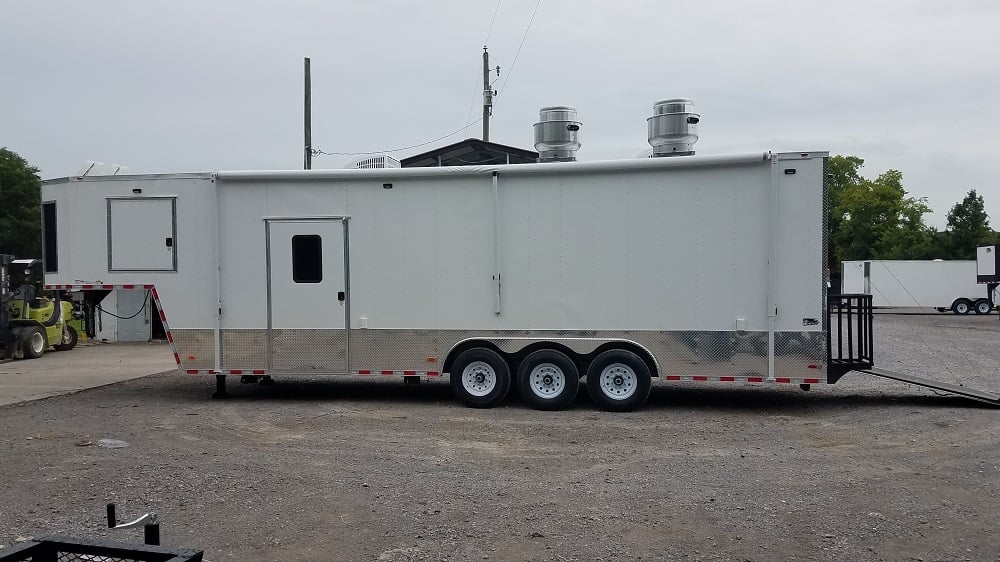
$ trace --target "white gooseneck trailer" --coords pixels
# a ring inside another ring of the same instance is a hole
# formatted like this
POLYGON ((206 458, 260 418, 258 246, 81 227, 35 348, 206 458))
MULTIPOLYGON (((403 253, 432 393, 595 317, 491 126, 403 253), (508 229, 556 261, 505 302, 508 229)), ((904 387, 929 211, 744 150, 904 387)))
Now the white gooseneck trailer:
POLYGON ((93 302, 115 287, 149 288, 164 321, 181 372, 216 375, 222 392, 226 375, 335 375, 450 376, 457 397, 471 406, 495 406, 515 383, 534 407, 556 409, 570 404, 583 377, 599 407, 626 411, 644 403, 651 380, 810 384, 833 381, 852 367, 871 367, 870 344, 847 341, 851 352, 831 363, 828 353, 825 186, 826 152, 765 153, 743 155, 435 168, 229 172, 68 178, 44 182, 43 200, 57 218, 45 246, 59 253, 58 270, 46 272, 50 288, 87 291, 93 302))

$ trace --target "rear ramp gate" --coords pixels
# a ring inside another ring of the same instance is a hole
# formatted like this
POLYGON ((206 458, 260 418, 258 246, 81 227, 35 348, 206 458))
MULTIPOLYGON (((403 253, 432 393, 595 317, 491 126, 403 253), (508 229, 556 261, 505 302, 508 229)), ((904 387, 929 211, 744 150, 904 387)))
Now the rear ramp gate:
POLYGON ((828 341, 827 347, 829 371, 828 382, 832 384, 837 382, 842 376, 850 372, 857 372, 946 392, 996 406, 1000 406, 1000 394, 968 388, 959 384, 948 383, 874 367, 873 316, 872 295, 864 294, 836 294, 829 296, 830 323, 827 331, 828 341))

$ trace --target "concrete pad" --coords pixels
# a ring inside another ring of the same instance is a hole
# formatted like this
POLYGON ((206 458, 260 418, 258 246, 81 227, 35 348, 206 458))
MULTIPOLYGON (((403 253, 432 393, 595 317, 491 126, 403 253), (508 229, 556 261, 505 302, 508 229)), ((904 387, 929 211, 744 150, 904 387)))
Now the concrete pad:
POLYGON ((0 363, 0 405, 32 400, 68 393, 176 369, 177 367, 168 343, 87 343, 65 352, 48 351, 39 359, 15 361, 0 363))

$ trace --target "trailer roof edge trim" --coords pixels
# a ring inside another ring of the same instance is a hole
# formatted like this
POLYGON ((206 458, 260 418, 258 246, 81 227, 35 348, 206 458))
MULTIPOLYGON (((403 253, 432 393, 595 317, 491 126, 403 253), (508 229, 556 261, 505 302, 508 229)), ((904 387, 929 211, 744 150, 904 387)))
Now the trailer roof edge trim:
POLYGON ((55 185, 74 182, 83 182, 126 181, 130 181, 156 179, 211 179, 215 174, 208 172, 202 172, 200 173, 161 173, 139 174, 98 175, 90 176, 71 176, 46 179, 42 180, 42 184, 47 185, 55 185))
MULTIPOLYGON (((586 162, 573 162, 503 165, 372 169, 356 170, 337 169, 327 170, 280 170, 220 171, 214 176, 220 180, 247 181, 315 180, 355 179, 365 177, 391 178, 416 177, 490 175, 495 172, 503 175, 585 173, 608 171, 623 171, 662 168, 682 168, 750 164, 766 161, 771 156, 768 151, 747 154, 718 156, 692 156, 668 158, 629 159, 586 162)), ((821 153, 810 153, 817 156, 821 153)))

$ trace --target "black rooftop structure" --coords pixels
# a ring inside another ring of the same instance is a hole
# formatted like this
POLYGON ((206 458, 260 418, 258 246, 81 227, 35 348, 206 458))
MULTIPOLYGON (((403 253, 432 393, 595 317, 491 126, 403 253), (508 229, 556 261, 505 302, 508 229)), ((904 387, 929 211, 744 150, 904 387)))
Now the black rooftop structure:
POLYGON ((537 152, 526 150, 473 138, 469 138, 458 142, 401 160, 401 168, 416 167, 459 166, 480 165, 536 163, 539 156, 537 152))

